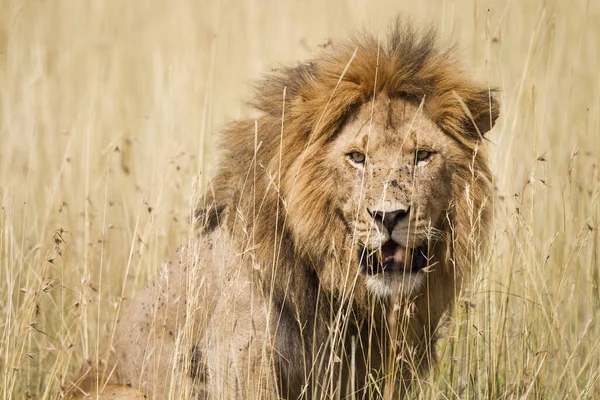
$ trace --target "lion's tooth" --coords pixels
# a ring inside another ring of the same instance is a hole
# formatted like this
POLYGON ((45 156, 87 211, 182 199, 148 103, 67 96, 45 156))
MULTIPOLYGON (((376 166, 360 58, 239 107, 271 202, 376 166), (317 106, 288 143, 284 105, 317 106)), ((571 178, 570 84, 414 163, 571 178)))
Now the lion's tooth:
POLYGON ((412 268, 414 260, 415 249, 413 248, 411 249, 407 249, 407 252, 405 256, 406 258, 405 264, 409 269, 412 268))
POLYGON ((400 246, 398 246, 394 254, 394 262, 398 264, 403 263, 405 259, 406 250, 404 247, 400 246))

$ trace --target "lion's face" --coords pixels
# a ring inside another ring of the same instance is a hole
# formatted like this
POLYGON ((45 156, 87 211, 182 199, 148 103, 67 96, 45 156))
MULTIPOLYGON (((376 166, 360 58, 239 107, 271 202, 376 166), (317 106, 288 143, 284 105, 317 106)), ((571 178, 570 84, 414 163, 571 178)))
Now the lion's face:
POLYGON ((359 264, 361 279, 372 296, 386 297, 396 293, 402 296, 415 295, 424 285, 424 270, 433 263, 431 249, 439 235, 439 230, 451 197, 451 173, 446 159, 455 144, 418 106, 398 98, 389 98, 380 94, 375 101, 364 104, 346 123, 328 151, 329 165, 334 165, 336 199, 346 224, 353 237, 353 249, 356 253, 355 263, 359 264))

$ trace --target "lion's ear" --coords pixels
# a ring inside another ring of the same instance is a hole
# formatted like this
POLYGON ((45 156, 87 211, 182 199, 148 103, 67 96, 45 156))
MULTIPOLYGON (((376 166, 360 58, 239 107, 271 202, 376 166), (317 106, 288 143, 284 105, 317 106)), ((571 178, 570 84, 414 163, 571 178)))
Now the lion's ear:
POLYGON ((498 117, 499 117, 500 107, 498 102, 494 96, 494 91, 485 90, 479 93, 477 97, 468 104, 467 105, 473 119, 466 123, 468 124, 467 130, 474 135, 483 135, 493 128, 498 117))
POLYGON ((227 206, 223 205, 211 204, 211 205, 204 207, 197 205, 194 211, 195 226, 199 229, 200 233, 204 233, 209 232, 213 230, 219 226, 225 217, 227 206))
POLYGON ((201 234, 212 231, 224 221, 227 213, 227 205, 224 201, 219 201, 215 192, 213 185, 209 184, 207 189, 197 201, 194 208, 194 224, 201 234))

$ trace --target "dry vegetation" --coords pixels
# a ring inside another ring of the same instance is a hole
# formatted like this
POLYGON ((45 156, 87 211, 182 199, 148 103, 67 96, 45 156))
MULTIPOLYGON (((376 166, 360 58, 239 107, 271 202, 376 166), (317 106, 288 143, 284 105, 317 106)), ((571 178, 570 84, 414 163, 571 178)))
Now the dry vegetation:
POLYGON ((439 349, 440 367, 418 386, 418 395, 431 398, 600 398, 600 260, 600 204, 600 3, 593 1, 510 0, 336 1, 109 2, 2 0, 0 22, 0 392, 3 398, 55 398, 73 371, 95 351, 99 339, 111 329, 122 301, 145 283, 169 254, 188 239, 190 204, 209 173, 218 125, 248 112, 242 101, 248 92, 247 83, 277 63, 303 59, 352 30, 363 28, 381 32, 399 11, 423 23, 438 23, 443 40, 459 42, 466 62, 480 78, 501 87, 502 118, 489 137, 498 190, 493 246, 473 291, 457 308, 439 349))

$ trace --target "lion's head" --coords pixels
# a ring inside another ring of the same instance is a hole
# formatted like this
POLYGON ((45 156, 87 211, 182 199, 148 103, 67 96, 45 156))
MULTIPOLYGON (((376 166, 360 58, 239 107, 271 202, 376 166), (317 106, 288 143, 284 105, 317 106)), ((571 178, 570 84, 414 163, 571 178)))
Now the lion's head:
POLYGON ((422 285, 424 278, 421 272, 426 267, 431 256, 429 249, 442 235, 443 218, 452 198, 451 176, 452 166, 447 160, 453 151, 453 141, 429 118, 419 109, 418 105, 382 94, 370 102, 362 105, 341 130, 339 134, 325 151, 332 178, 332 195, 339 207, 339 214, 353 235, 361 273, 368 288, 374 295, 389 296, 396 290, 405 293, 417 291, 422 285))
POLYGON ((423 35, 397 25, 383 47, 373 37, 365 37, 339 45, 313 60, 295 67, 276 71, 257 85, 257 93, 251 104, 263 113, 258 119, 233 123, 223 134, 224 155, 217 174, 198 208, 198 214, 207 227, 223 223, 235 234, 242 249, 249 249, 265 284, 276 295, 300 298, 314 294, 314 287, 320 287, 339 297, 351 297, 360 304, 372 297, 414 296, 422 292, 430 281, 449 286, 455 291, 476 260, 486 240, 491 212, 491 177, 482 138, 498 117, 498 106, 489 89, 474 82, 457 68, 450 53, 437 50, 431 31, 423 35))

